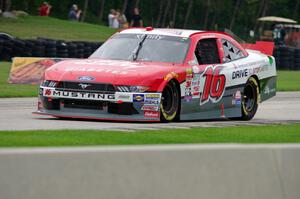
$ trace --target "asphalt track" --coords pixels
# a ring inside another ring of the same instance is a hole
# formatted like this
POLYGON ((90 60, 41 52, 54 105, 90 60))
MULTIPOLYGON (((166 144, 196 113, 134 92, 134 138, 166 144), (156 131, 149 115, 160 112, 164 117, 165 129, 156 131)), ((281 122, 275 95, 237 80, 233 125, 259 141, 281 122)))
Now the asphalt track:
POLYGON ((122 130, 126 131, 139 130, 149 130, 167 128, 165 129, 200 127, 221 127, 225 126, 248 125, 279 124, 300 123, 300 92, 279 92, 276 97, 260 104, 256 116, 250 121, 236 121, 224 120, 202 121, 195 121, 171 123, 152 123, 130 122, 110 122, 79 120, 62 120, 46 116, 32 115, 32 112, 36 110, 37 98, 4 98, 0 99, 0 130, 35 130, 40 129, 44 130, 53 129, 85 129, 108 130, 122 130))

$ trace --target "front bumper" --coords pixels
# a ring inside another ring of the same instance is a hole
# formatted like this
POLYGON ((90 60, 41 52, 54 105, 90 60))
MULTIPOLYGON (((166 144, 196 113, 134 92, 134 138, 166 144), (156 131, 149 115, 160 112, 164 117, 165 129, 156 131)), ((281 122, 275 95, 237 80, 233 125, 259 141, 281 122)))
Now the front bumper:
POLYGON ((160 121, 160 111, 161 93, 157 92, 145 93, 117 92, 106 93, 104 92, 92 92, 74 91, 51 88, 52 87, 40 87, 40 90, 38 104, 38 109, 34 114, 50 115, 56 117, 91 119, 107 120, 128 121, 160 121))

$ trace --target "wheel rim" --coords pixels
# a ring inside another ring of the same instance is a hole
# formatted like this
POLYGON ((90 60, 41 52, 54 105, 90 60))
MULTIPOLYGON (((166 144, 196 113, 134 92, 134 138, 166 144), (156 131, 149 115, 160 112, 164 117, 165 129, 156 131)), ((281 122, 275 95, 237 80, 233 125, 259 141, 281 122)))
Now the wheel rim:
POLYGON ((177 93, 176 88, 171 85, 168 84, 164 89, 162 95, 162 107, 164 114, 168 115, 166 116, 171 116, 177 111, 178 107, 178 91, 177 93))
POLYGON ((254 109, 256 100, 256 94, 255 96, 256 91, 255 87, 251 84, 247 84, 244 90, 243 99, 244 108, 245 108, 247 112, 250 112, 254 109))

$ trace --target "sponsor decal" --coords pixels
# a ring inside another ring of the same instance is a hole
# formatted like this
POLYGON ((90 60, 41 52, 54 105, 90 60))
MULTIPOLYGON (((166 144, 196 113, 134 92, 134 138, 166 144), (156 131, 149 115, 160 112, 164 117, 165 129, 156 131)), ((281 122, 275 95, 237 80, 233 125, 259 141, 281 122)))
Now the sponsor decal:
POLYGON ((272 57, 270 56, 268 56, 269 64, 272 65, 274 61, 272 57))
POLYGON ((267 71, 268 69, 268 67, 263 67, 265 66, 261 67, 262 66, 254 68, 253 69, 249 69, 249 74, 257 74, 261 72, 267 71))
POLYGON ((160 116, 159 112, 157 111, 144 111, 144 117, 149 118, 159 118, 160 116))
POLYGON ((269 86, 266 86, 263 91, 264 94, 269 95, 274 93, 275 91, 276 93, 276 89, 275 88, 271 89, 270 90, 269 86))
POLYGON ((239 64, 235 65, 235 68, 247 68, 255 66, 261 66, 259 65, 264 66, 265 66, 269 64, 268 62, 262 61, 261 60, 259 61, 250 62, 243 64, 239 64))
MULTIPOLYGON (((89 72, 102 73, 106 73, 115 74, 124 75, 128 74, 128 72, 119 70, 108 69, 94 68, 73 68, 69 67, 64 70, 67 72, 89 72)), ((81 80, 84 81, 88 81, 86 80, 81 80)), ((133 72, 135 71, 130 71, 133 72)))
POLYGON ((191 87, 193 75, 192 73, 192 69, 190 68, 186 70, 186 75, 185 90, 185 96, 189 96, 193 95, 191 93, 191 87))
POLYGON ((199 67, 195 66, 192 67, 193 73, 200 73, 200 71, 199 67))
POLYGON ((125 61, 99 60, 82 60, 78 61, 74 61, 69 64, 76 65, 85 65, 85 67, 74 67, 70 66, 63 69, 67 72, 86 72, 103 73, 116 74, 121 75, 125 75, 136 72, 137 67, 138 68, 143 68, 144 66, 138 63, 128 62, 130 61, 125 61), (107 67, 108 67, 111 66, 122 67, 122 69, 114 69, 114 67, 106 68, 107 67), (92 67, 96 65, 101 66, 107 66, 105 68, 97 67, 92 67))
POLYGON ((144 100, 144 104, 147 105, 156 105, 160 104, 160 101, 158 100, 151 100, 147 99, 149 100, 144 100))
POLYGON ((192 96, 195 97, 200 95, 200 92, 193 92, 192 96))
POLYGON ((192 75, 193 71, 193 69, 192 68, 188 68, 187 70, 186 68, 186 74, 188 75, 192 75))
POLYGON ((128 94, 120 92, 116 92, 115 95, 116 100, 120 100, 124 102, 133 102, 133 95, 129 93, 128 94))
POLYGON ((200 84, 199 78, 198 80, 194 81, 192 81, 192 86, 199 86, 200 84))
MULTIPOLYGON (((146 39, 159 40, 163 39, 165 37, 161 35, 154 35, 150 34, 146 36, 146 39)), ((137 35, 138 40, 139 39, 142 39, 144 35, 137 35)))
POLYGON ((39 91, 39 95, 43 95, 43 88, 40 88, 39 91))
POLYGON ((191 96, 192 95, 191 88, 186 88, 185 91, 185 96, 191 96))
POLYGON ((133 102, 144 102, 144 94, 133 94, 133 102))
MULTIPOLYGON (((183 31, 176 29, 164 29, 164 32, 167 32, 173 34, 180 35, 184 32, 183 31)), ((184 39, 186 38, 181 38, 184 39)), ((188 39, 187 37, 186 39, 188 39)))
POLYGON ((240 90, 237 90, 235 94, 233 96, 232 105, 241 105, 241 101, 242 95, 240 90))
POLYGON ((250 76, 254 74, 257 74, 268 70, 268 67, 262 66, 260 66, 258 67, 246 69, 243 69, 235 71, 233 71, 232 76, 232 80, 250 76))
POLYGON ((157 105, 160 104, 160 94, 145 94, 145 98, 144 103, 145 104, 157 105))
POLYGON ((200 91, 200 86, 194 86, 193 89, 193 91, 197 91, 196 92, 200 91))
POLYGON ((186 79, 188 81, 192 80, 193 78, 193 74, 187 74, 186 79))
POLYGON ((130 96, 128 95, 120 95, 119 94, 118 99, 130 99, 130 96))
POLYGON ((191 81, 186 81, 185 85, 187 88, 191 87, 191 81))
POLYGON ((43 95, 47 97, 62 98, 82 99, 96 100, 109 101, 114 101, 115 99, 115 94, 110 94, 92 93, 80 92, 62 91, 49 89, 45 89, 43 95))
POLYGON ((191 102, 193 98, 192 95, 187 95, 189 96, 185 96, 184 98, 186 102, 191 102))
POLYGON ((145 99, 160 99, 160 94, 145 94, 145 99))
POLYGON ((91 81, 95 80, 95 78, 90 76, 82 76, 78 77, 78 80, 83 81, 91 81))
POLYGON ((191 66, 194 66, 198 64, 198 60, 197 62, 196 58, 193 59, 189 61, 188 60, 188 64, 191 66))
MULTIPOLYGON (((140 63, 136 63, 127 61, 123 61, 117 60, 119 61, 107 60, 92 60, 86 59, 84 60, 80 60, 72 62, 72 64, 79 65, 98 65, 113 66, 117 66, 126 67, 123 69, 139 68, 144 67, 138 64, 140 63)), ((70 67, 66 68, 66 71, 98 71, 97 68, 77 68, 74 68, 70 67)), ((103 71, 102 69, 101 71, 103 71)))
POLYGON ((141 109, 141 110, 146 111, 155 111, 155 112, 159 111, 159 106, 151 105, 143 105, 141 109))
POLYGON ((244 77, 248 77, 248 69, 241 69, 243 70, 238 70, 233 72, 232 75, 232 79, 243 78, 244 77))
POLYGON ((220 106, 221 112, 220 116, 221 118, 225 118, 225 111, 223 102, 220 106))
POLYGON ((173 72, 169 73, 164 77, 165 82, 166 81, 169 80, 173 78, 178 78, 179 76, 177 73, 173 72))

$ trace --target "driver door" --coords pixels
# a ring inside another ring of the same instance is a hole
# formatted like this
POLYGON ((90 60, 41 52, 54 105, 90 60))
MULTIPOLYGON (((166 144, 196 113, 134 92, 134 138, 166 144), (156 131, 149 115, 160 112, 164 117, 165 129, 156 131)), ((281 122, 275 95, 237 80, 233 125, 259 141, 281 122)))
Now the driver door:
POLYGON ((221 100, 224 94, 225 90, 226 78, 224 74, 222 74, 223 70, 222 61, 218 38, 213 37, 211 38, 200 38, 197 43, 194 50, 194 60, 192 64, 190 64, 192 68, 190 73, 192 73, 191 78, 186 80, 191 87, 186 89, 191 91, 189 93, 190 96, 185 96, 185 98, 190 98, 190 104, 184 103, 183 111, 184 111, 188 119, 202 119, 217 118, 221 117, 224 111, 224 104, 221 103, 221 100), (188 114, 189 111, 192 114, 188 114))

